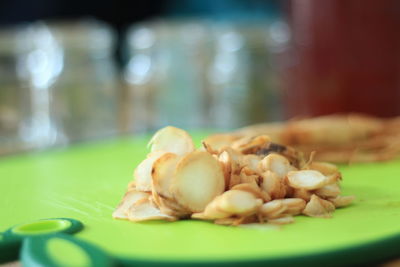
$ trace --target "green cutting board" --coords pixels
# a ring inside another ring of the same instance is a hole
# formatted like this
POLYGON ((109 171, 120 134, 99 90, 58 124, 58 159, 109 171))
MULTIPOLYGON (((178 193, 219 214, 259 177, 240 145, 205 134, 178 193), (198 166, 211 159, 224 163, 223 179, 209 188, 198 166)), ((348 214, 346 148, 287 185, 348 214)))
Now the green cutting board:
POLYGON ((269 264, 282 266, 319 265, 333 266, 337 265, 372 262, 400 255, 400 161, 342 166, 344 195, 355 195, 357 199, 353 205, 336 211, 332 219, 323 219, 298 216, 293 224, 277 227, 246 228, 221 226, 202 221, 186 220, 175 222, 158 221, 137 223, 112 219, 111 215, 124 193, 128 183, 132 178, 133 169, 146 155, 147 137, 121 139, 99 143, 77 145, 70 148, 9 157, 0 159, 0 232, 16 224, 43 218, 68 217, 80 220, 86 228, 75 236, 81 239, 95 244, 126 264, 151 265, 166 264, 172 266, 192 264, 204 265, 215 264, 230 266, 235 264, 244 266, 269 264))

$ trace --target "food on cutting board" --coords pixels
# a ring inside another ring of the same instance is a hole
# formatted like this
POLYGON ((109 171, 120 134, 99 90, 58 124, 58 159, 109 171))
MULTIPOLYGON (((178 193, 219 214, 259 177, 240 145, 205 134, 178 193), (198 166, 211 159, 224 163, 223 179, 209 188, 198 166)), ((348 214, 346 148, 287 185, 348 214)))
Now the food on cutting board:
POLYGON ((189 218, 212 221, 217 224, 230 225, 237 225, 251 223, 261 223, 286 224, 294 221, 293 216, 302 214, 313 217, 330 217, 336 208, 347 206, 354 200, 354 196, 341 196, 340 181, 342 177, 336 166, 329 163, 314 161, 315 152, 306 160, 301 153, 290 147, 274 143, 268 135, 247 136, 229 141, 224 137, 219 140, 218 135, 204 141, 201 148, 196 149, 190 135, 184 130, 169 126, 158 131, 149 142, 150 152, 135 170, 133 182, 129 183, 127 191, 118 207, 113 214, 114 218, 133 221, 160 220, 172 221, 189 218))
POLYGON ((260 124, 246 127, 230 133, 213 135, 204 140, 213 146, 228 146, 245 137, 250 137, 262 135, 268 135, 274 142, 293 147, 298 150, 304 152, 307 156, 313 151, 317 151, 316 160, 341 163, 358 162, 368 162, 389 160, 394 158, 400 154, 400 117, 388 119, 384 119, 358 114, 350 114, 346 115, 332 115, 313 118, 301 119, 294 119, 286 122, 268 123, 260 124))

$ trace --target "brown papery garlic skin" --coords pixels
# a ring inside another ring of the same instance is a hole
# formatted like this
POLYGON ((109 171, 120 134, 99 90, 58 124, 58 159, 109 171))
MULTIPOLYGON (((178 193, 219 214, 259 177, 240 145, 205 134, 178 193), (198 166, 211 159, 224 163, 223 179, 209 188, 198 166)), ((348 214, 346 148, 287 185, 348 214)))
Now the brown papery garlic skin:
POLYGON ((304 159, 301 153, 292 148, 271 142, 270 138, 266 135, 250 136, 244 137, 228 134, 214 135, 204 140, 201 148, 196 150, 192 139, 186 131, 170 126, 160 130, 154 135, 149 144, 151 152, 134 170, 134 181, 129 183, 127 192, 113 214, 114 218, 137 222, 151 220, 159 220, 174 221, 188 218, 212 221, 216 224, 236 226, 242 224, 267 223, 280 225, 294 222, 294 216, 302 214, 312 217, 330 218, 335 209, 349 205, 354 201, 354 196, 342 196, 340 187, 341 175, 337 167, 330 163, 314 161, 315 153, 311 153, 309 160, 304 159))

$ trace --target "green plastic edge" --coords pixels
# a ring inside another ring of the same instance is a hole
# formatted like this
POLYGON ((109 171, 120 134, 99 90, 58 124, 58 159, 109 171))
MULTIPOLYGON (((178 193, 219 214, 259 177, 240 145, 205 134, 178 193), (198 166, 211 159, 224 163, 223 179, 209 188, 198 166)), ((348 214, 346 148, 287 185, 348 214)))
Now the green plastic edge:
POLYGON ((96 246, 81 240, 69 235, 60 233, 55 233, 57 234, 53 234, 38 236, 33 236, 25 238, 22 245, 21 254, 20 258, 23 266, 33 266, 31 267, 40 266, 58 267, 60 266, 48 252, 46 243, 54 238, 61 239, 68 241, 82 249, 90 258, 90 266, 101 267, 107 267, 116 266, 115 260, 96 246))
POLYGON ((18 235, 41 235, 50 233, 61 232, 61 231, 71 227, 71 222, 68 220, 59 220, 61 219, 52 220, 48 219, 50 220, 41 220, 33 222, 34 223, 29 223, 16 226, 11 229, 12 233, 18 235), (50 226, 51 224, 51 228, 47 228, 50 226), (31 232, 33 228, 34 232, 31 232), (36 230, 37 232, 34 231, 36 230))
POLYGON ((285 267, 289 266, 310 267, 316 266, 333 267, 337 266, 372 265, 375 263, 380 263, 385 260, 389 260, 400 256, 400 234, 397 235, 359 245, 351 246, 331 251, 327 251, 316 253, 312 253, 295 256, 281 257, 264 259, 262 258, 252 260, 218 261, 203 261, 199 262, 193 261, 162 261, 141 259, 137 259, 122 257, 118 258, 121 266, 144 266, 148 267, 157 266, 169 267, 178 266, 194 266, 198 267, 213 266, 232 266, 236 267, 241 266, 270 266, 285 267))
MULTIPOLYGON (((73 234, 82 230, 83 228, 83 224, 79 221, 74 219, 68 218, 47 218, 43 219, 40 219, 36 221, 54 220, 62 220, 69 221, 71 225, 68 227, 59 231, 55 231, 59 233, 73 234)), ((23 223, 21 224, 15 225, 11 227, 4 232, 4 240, 11 240, 18 239, 20 240, 26 237, 29 237, 33 235, 26 234, 28 235, 16 233, 12 230, 16 227, 26 224, 27 223, 23 223)), ((50 232, 48 233, 41 234, 41 235, 54 234, 55 232, 50 232)), ((30 223, 34 223, 35 221, 31 221, 33 222, 27 222, 30 223)))
MULTIPOLYGON (((0 239, 0 264, 14 260, 18 258, 19 252, 20 242, 17 240, 6 240, 2 239, 1 241, 0 239)), ((4 236, 3 235, 3 233, 0 233, 0 235, 4 236)))
MULTIPOLYGON (((0 263, 18 260, 23 239, 32 235, 23 235, 14 233, 12 230, 15 227, 23 224, 19 224, 13 226, 8 229, 2 234, 3 238, 0 243, 0 263)), ((83 224, 79 221, 74 219, 68 218, 48 218, 44 219, 41 219, 37 221, 46 220, 65 220, 71 223, 70 227, 64 229, 60 231, 60 233, 71 234, 77 233, 83 229, 83 224)), ((49 233, 41 235, 37 235, 40 236, 54 234, 54 233, 49 233)))

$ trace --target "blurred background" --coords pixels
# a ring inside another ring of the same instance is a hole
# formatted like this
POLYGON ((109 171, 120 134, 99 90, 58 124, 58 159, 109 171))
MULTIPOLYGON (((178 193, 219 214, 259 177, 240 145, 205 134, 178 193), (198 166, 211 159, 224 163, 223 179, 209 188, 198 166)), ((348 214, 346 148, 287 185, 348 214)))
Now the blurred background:
POLYGON ((64 145, 85 141, 150 132, 168 124, 187 129, 204 129, 227 130, 250 124, 342 112, 360 112, 383 117, 400 116, 400 1, 392 0, 281 0, 218 0, 196 0, 130 1, 2 0, 0 4, 0 155, 64 145))

